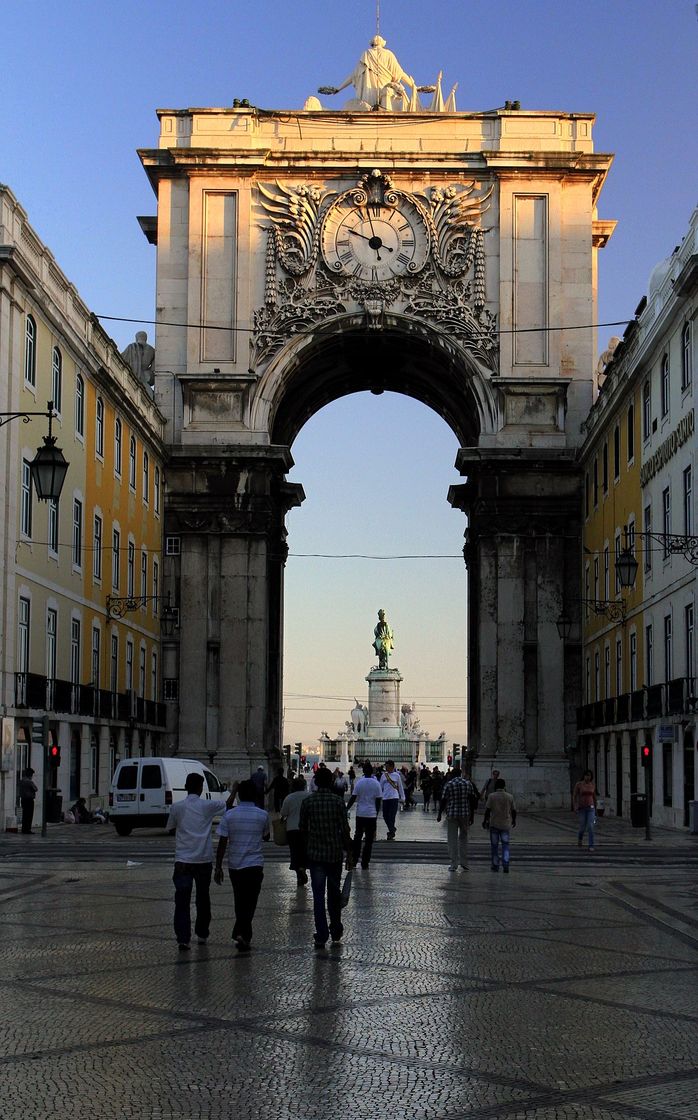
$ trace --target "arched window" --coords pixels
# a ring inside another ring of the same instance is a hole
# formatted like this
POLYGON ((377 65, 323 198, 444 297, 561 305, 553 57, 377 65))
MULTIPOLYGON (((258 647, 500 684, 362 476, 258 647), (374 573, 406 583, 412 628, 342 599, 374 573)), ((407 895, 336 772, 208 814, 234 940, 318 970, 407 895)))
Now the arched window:
POLYGON ((24 375, 25 382, 34 388, 36 384, 36 323, 32 316, 28 315, 26 320, 25 329, 25 352, 24 375))
POLYGON ((691 385, 692 381, 691 323, 687 321, 684 325, 682 332, 682 372, 681 387, 683 391, 691 385))
POLYGON ((149 498, 149 458, 148 454, 144 449, 143 454, 143 464, 142 487, 142 496, 144 503, 148 504, 149 498))
POLYGON ((136 486, 136 441, 135 436, 130 436, 129 455, 129 484, 131 488, 135 490, 136 486))
POLYGON ((96 454, 103 458, 104 450, 104 401, 99 395, 96 399, 96 415, 95 438, 95 446, 96 454))
POLYGON ((77 435, 84 436, 85 397, 85 386, 83 377, 78 373, 76 380, 75 405, 75 430, 77 435))
POLYGON ((52 399, 55 411, 60 414, 62 410, 62 354, 58 346, 54 346, 52 353, 52 399))
POLYGON ((114 435, 114 470, 116 475, 120 477, 122 472, 122 423, 119 417, 115 418, 114 435))

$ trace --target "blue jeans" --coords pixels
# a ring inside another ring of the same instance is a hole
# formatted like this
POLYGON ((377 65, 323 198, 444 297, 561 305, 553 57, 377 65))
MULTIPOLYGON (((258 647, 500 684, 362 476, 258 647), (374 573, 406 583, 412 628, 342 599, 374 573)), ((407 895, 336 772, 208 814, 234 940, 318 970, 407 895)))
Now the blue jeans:
POLYGON ((579 826, 578 833, 578 840, 581 846, 585 830, 588 831, 589 843, 589 849, 593 851, 594 845, 594 833, 595 809, 593 806, 588 808, 579 808, 578 813, 579 826))
POLYGON ((189 863, 175 862, 173 877, 175 893, 174 930, 178 944, 189 944, 191 937, 191 925, 190 906, 193 887, 196 885, 195 907, 196 911, 195 930, 197 937, 208 938, 211 918, 210 893, 210 885, 212 874, 212 863, 193 864, 189 863))
POLYGON ((396 798, 384 799, 382 803, 382 813, 388 831, 388 835, 394 835, 395 831, 395 822, 399 804, 399 798, 395 797, 396 798))
POLYGON ((334 863, 309 861, 308 868, 312 886, 316 941, 324 943, 330 935, 334 938, 342 937, 343 929, 341 918, 341 887, 342 861, 334 863), (327 911, 325 904, 325 896, 327 896, 327 911))
POLYGON ((510 860, 510 852, 509 848, 510 838, 509 830, 499 829, 490 827, 491 863, 494 868, 499 868, 499 845, 501 841, 502 859, 503 866, 508 867, 510 860))

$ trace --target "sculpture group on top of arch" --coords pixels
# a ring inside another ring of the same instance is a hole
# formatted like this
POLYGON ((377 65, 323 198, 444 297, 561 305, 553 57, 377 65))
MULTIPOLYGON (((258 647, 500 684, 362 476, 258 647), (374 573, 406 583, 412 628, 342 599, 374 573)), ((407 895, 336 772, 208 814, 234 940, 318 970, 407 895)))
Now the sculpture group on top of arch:
POLYGON ((454 337, 489 369, 495 369, 497 352, 496 317, 486 308, 484 235, 481 219, 490 204, 494 185, 479 188, 475 182, 431 186, 424 191, 412 193, 395 187, 391 179, 377 168, 361 177, 356 185, 340 192, 311 183, 295 186, 258 184, 262 223, 267 232, 264 306, 256 310, 251 344, 253 369, 269 361, 289 339, 336 315, 363 313, 368 328, 381 329, 387 310, 425 320, 454 337))

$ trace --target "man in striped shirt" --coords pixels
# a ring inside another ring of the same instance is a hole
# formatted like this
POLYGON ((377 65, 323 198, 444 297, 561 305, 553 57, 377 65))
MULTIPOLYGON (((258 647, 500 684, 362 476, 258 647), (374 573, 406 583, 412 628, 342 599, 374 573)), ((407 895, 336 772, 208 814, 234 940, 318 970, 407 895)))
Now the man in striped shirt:
POLYGON ((463 871, 467 871, 467 846, 471 799, 475 796, 471 782, 462 776, 460 766, 453 767, 451 778, 444 786, 436 822, 441 820, 442 814, 445 810, 447 818, 447 837, 450 861, 449 871, 456 872, 459 864, 463 871))

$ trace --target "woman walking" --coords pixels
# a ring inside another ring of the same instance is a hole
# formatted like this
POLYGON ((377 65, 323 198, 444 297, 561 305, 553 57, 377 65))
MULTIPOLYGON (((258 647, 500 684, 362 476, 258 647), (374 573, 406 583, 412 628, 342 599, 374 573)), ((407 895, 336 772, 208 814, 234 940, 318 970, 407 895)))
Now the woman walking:
POLYGON ((300 830, 299 823, 301 802, 310 795, 304 778, 300 777, 293 780, 292 792, 287 795, 281 806, 280 815, 286 821, 287 829, 287 836, 290 852, 290 869, 296 872, 298 886, 304 886, 308 882, 306 853, 305 848, 305 838, 300 830))
POLYGON ((579 824, 578 833, 578 847, 582 848, 584 833, 588 831, 588 846, 591 853, 594 849, 594 829, 596 810, 596 792, 592 770, 586 770, 581 781, 577 782, 573 791, 573 806, 578 815, 579 824))

